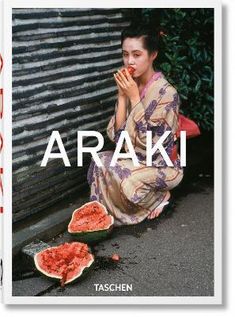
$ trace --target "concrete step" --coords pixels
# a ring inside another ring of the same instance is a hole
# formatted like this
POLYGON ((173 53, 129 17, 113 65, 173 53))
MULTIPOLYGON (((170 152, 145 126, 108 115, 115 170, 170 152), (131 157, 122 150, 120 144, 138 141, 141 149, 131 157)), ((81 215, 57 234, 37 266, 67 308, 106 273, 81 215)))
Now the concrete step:
POLYGON ((57 211, 52 213, 50 209, 47 210, 47 215, 33 223, 29 223, 26 227, 25 223, 18 227, 19 230, 13 231, 13 247, 12 252, 14 257, 18 255, 22 248, 34 240, 39 239, 45 242, 51 240, 55 236, 56 236, 60 233, 65 231, 71 218, 73 211, 78 208, 85 203, 89 201, 89 196, 87 192, 82 196, 72 202, 70 202, 61 209, 59 205, 57 211))

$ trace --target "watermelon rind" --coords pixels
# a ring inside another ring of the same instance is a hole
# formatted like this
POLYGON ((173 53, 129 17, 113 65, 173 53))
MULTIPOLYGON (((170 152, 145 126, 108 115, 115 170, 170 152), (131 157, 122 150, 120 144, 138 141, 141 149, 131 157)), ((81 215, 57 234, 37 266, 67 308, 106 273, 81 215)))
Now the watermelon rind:
POLYGON ((92 244, 97 242, 106 238, 111 234, 114 224, 114 219, 112 215, 108 214, 108 212, 105 206, 103 205, 98 201, 94 201, 86 203, 79 208, 77 209, 73 212, 71 220, 68 226, 68 232, 78 241, 80 241, 88 244, 92 244), (109 215, 111 222, 108 226, 108 227, 100 229, 95 230, 79 231, 73 231, 70 229, 70 225, 72 224, 75 214, 85 206, 91 204, 95 203, 94 202, 98 203, 107 215, 109 215))
MULTIPOLYGON (((94 263, 95 259, 93 254, 89 253, 91 257, 91 258, 87 265, 76 275, 72 278, 66 281, 64 284, 70 284, 81 279, 81 278, 85 277, 92 267, 94 263)), ((51 274, 46 271, 43 268, 42 269, 38 263, 38 259, 36 258, 40 255, 39 254, 45 251, 45 249, 35 254, 34 258, 34 262, 37 269, 40 272, 45 276, 51 279, 57 280, 61 280, 61 278, 60 276, 51 274)), ((46 250, 50 250, 54 248, 57 248, 58 246, 54 247, 51 247, 46 249, 46 250)))

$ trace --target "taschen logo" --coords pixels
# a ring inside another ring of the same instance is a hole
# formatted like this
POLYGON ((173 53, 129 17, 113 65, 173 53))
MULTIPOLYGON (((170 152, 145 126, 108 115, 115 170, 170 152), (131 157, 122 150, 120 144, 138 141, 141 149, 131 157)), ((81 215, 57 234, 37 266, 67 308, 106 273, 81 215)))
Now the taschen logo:
POLYGON ((100 292, 132 292, 133 290, 133 286, 132 284, 118 283, 112 283, 110 284, 107 283, 103 284, 94 284, 95 290, 95 291, 100 292))

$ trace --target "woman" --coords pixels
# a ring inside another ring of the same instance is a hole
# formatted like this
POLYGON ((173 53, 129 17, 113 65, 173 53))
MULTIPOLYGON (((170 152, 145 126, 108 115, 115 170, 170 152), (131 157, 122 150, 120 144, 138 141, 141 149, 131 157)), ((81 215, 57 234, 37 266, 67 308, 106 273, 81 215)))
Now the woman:
MULTIPOLYGON (((128 26, 122 33, 121 39, 124 67, 114 75, 118 90, 117 100, 114 114, 110 120, 107 129, 107 133, 110 139, 117 144, 121 131, 127 131, 131 140, 141 167, 135 167, 131 158, 119 159, 114 167, 110 167, 113 151, 105 151, 98 153, 104 167, 97 167, 92 159, 88 173, 88 181, 91 188, 91 194, 90 199, 100 201, 114 217, 116 226, 136 224, 147 218, 152 219, 159 216, 170 197, 170 190, 179 184, 183 176, 183 171, 179 163, 179 155, 173 153, 175 149, 174 142, 178 124, 179 97, 175 88, 169 83, 161 72, 156 72, 153 67, 153 63, 158 54, 159 33, 145 25, 138 25, 128 26), (155 144, 166 130, 171 132, 163 144, 167 153, 173 160, 174 167, 168 167, 159 151, 154 154, 152 166, 146 166, 146 131, 152 131, 153 144, 155 144), (134 70, 133 79, 127 70, 127 66, 132 66, 134 70)), ((123 151, 129 152, 126 144, 123 151)))

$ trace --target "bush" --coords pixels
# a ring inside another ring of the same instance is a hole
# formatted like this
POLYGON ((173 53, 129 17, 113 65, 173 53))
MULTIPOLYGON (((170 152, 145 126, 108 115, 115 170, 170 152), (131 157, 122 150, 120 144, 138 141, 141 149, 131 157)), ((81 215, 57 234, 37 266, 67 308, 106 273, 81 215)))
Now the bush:
POLYGON ((156 63, 156 68, 162 70, 167 78, 177 89, 181 98, 181 112, 198 123, 202 130, 213 130, 214 104, 214 80, 213 71, 214 56, 213 52, 214 48, 214 9, 196 9, 134 9, 131 14, 133 19, 134 16, 139 18, 140 12, 143 19, 155 24, 157 27, 156 20, 168 36, 162 36, 162 43, 156 63))

